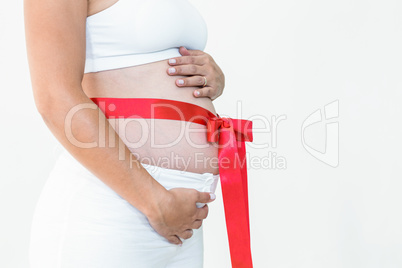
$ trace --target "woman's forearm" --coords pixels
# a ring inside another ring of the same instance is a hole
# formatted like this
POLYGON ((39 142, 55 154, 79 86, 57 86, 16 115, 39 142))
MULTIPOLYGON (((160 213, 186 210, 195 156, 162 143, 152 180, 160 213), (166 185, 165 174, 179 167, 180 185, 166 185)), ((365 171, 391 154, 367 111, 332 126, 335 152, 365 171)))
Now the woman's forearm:
MULTIPOLYGON (((74 90, 74 92, 82 92, 82 94, 65 94, 65 96, 52 97, 48 95, 46 100, 37 100, 37 107, 43 119, 48 127, 57 139, 78 161, 122 197, 146 215, 150 215, 157 212, 159 204, 167 190, 152 177, 131 154, 129 150, 108 122, 104 115, 96 105, 80 90, 74 90)), ((65 92, 71 92, 71 89, 65 89, 65 92)))

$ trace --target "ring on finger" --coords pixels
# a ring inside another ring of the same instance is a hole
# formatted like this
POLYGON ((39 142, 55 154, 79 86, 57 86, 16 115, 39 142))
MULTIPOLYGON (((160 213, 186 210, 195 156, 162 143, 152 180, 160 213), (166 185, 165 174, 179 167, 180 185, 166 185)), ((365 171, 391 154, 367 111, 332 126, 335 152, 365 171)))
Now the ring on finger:
POLYGON ((202 76, 204 80, 204 84, 201 86, 204 87, 207 85, 207 78, 204 76, 202 76))

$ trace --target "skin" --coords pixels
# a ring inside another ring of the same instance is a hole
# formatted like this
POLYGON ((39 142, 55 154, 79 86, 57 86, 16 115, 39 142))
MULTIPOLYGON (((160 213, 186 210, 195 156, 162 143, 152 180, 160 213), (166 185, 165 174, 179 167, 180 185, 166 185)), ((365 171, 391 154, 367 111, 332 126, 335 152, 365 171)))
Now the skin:
MULTIPOLYGON (((218 151, 217 144, 207 143, 206 127, 199 124, 182 121, 153 119, 156 128, 152 128, 152 123, 150 119, 142 119, 129 118, 125 119, 108 119, 111 125, 129 149, 137 158, 140 162, 149 163, 171 169, 184 170, 191 172, 202 173, 206 172, 216 174, 220 173, 217 163, 218 151)), ((195 104, 208 110, 212 113, 216 114, 211 98, 195 98, 192 92, 200 87, 192 87, 178 88, 175 84, 176 79, 184 78, 187 76, 169 76, 166 72, 166 68, 169 68, 168 60, 163 60, 142 65, 93 73, 88 73, 84 75, 82 83, 85 94, 90 97, 96 97, 103 96, 117 98, 162 98, 187 102, 195 104)))
MULTIPOLYGON (((90 99, 91 94, 100 94, 103 79, 109 76, 123 82, 119 87, 104 90, 106 94, 126 97, 133 93, 124 86, 124 82, 131 83, 132 89, 149 89, 146 93, 155 96, 166 94, 174 97, 173 87, 177 90, 176 75, 182 74, 181 78, 186 79, 185 86, 180 86, 187 94, 182 94, 185 101, 192 102, 214 112, 213 106, 207 100, 211 100, 222 94, 225 79, 216 77, 210 71, 217 66, 209 63, 209 72, 198 66, 195 73, 186 71, 186 66, 193 64, 199 66, 208 65, 194 59, 206 60, 208 56, 199 53, 185 56, 187 62, 178 60, 180 71, 173 76, 159 74, 169 66, 166 60, 147 65, 96 74, 84 74, 85 56, 85 27, 86 17, 108 7, 111 3, 106 1, 32 0, 24 0, 24 10, 27 50, 34 98, 38 110, 49 129, 62 145, 83 165, 117 193, 146 215, 152 227, 170 242, 176 244, 182 244, 180 238, 187 239, 191 237, 193 229, 199 229, 208 212, 208 205, 201 208, 195 207, 195 202, 206 203, 213 201, 209 193, 183 188, 174 188, 168 191, 154 179, 139 163, 141 159, 133 159, 130 149, 115 131, 107 131, 100 136, 99 131, 101 126, 111 130, 115 129, 90 99), (70 109, 83 104, 93 105, 91 109, 82 109, 74 115, 70 128, 76 139, 82 142, 106 142, 105 146, 96 146, 92 148, 84 148, 75 146, 66 134, 64 121, 70 109), (211 84, 202 90, 201 96, 210 98, 188 98, 189 93, 199 88, 193 84, 199 75, 205 75, 211 84), (153 69, 148 75, 155 73, 156 77, 146 81, 138 81, 129 77, 141 71, 146 72, 149 67, 153 69), (152 82, 166 84, 161 90, 152 92, 152 82), (123 144, 123 151, 112 144, 123 144), (124 161, 118 158, 124 155, 124 161)), ((148 151, 145 147, 143 156, 153 156, 154 151, 148 151)), ((215 155, 213 147, 205 149, 215 155)), ((170 124, 169 128, 175 129, 170 124)))

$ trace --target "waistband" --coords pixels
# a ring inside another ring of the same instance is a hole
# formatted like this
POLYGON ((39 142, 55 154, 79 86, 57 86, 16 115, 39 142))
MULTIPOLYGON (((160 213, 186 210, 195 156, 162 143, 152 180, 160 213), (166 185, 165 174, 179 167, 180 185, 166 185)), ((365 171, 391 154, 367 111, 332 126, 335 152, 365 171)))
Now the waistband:
POLYGON ((198 105, 180 101, 166 99, 144 98, 90 98, 100 109, 108 119, 130 118, 155 119, 164 119, 186 121, 201 124, 207 126, 207 140, 210 142, 218 142, 219 146, 218 150, 219 170, 225 214, 232 266, 234 268, 252 268, 252 261, 250 239, 247 174, 245 141, 251 142, 253 140, 252 131, 252 121, 240 119, 234 119, 226 117, 221 117, 198 105))
MULTIPOLYGON (((190 188, 196 188, 200 189, 202 186, 207 185, 206 182, 219 181, 220 175, 206 172, 204 173, 199 173, 182 170, 175 169, 171 169, 154 165, 144 163, 140 163, 154 178, 156 180, 160 182, 164 187, 166 184, 168 189, 175 187, 183 187, 183 184, 174 183, 170 183, 166 178, 170 176, 172 177, 181 178, 180 181, 189 182, 191 186, 190 188)), ((63 147, 60 156, 59 154, 58 164, 68 165, 69 169, 74 171, 77 174, 86 176, 95 177, 95 175, 86 168, 77 160, 66 150, 63 147)), ((216 186, 213 189, 215 190, 216 186)))
MULTIPOLYGON (((157 181, 168 190, 178 187, 189 188, 194 189, 201 192, 206 192, 215 193, 220 176, 219 173, 215 175, 211 173, 197 173, 172 169, 165 168, 157 166, 141 163, 141 164, 154 178, 157 181)), ((203 207, 205 203, 200 203, 196 202, 197 207, 203 207)))
MULTIPOLYGON (((140 163, 148 172, 152 177, 168 190, 174 188, 179 187, 195 189, 202 192, 210 192, 215 193, 220 176, 219 174, 207 173, 198 173, 173 169, 142 163, 140 163)), ((62 151, 56 163, 57 167, 67 170, 73 174, 78 175, 81 179, 85 178, 86 180, 103 188, 105 187, 111 190, 106 184, 86 168, 66 150, 62 147, 62 151)), ((202 207, 204 203, 197 203, 197 207, 202 207)))
POLYGON ((142 166, 147 169, 147 171, 153 174, 156 176, 159 174, 170 174, 174 176, 180 176, 184 178, 186 178, 190 180, 196 180, 203 181, 210 178, 219 179, 220 175, 206 172, 207 173, 198 173, 181 170, 175 169, 171 169, 149 164, 143 163, 141 163, 142 166))

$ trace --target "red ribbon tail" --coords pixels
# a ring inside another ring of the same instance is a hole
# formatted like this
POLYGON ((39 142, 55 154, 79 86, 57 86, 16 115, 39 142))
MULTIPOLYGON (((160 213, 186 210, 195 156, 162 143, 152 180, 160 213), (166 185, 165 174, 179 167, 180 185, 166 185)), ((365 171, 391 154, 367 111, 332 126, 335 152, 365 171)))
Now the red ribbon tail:
POLYGON ((245 147, 244 142, 238 142, 232 128, 222 128, 220 134, 220 145, 225 144, 224 148, 219 147, 219 163, 221 184, 225 213, 228 237, 229 241, 231 260, 233 268, 252 268, 252 261, 250 243, 250 232, 249 219, 247 185, 247 173, 245 147))
MULTIPOLYGON (((237 142, 238 147, 238 151, 239 159, 241 170, 242 176, 241 174, 244 194, 244 198, 247 216, 247 220, 249 217, 248 188, 247 164, 246 153, 245 142, 237 142)), ((250 232, 249 219, 248 221, 248 229, 249 235, 250 237, 250 232)))

